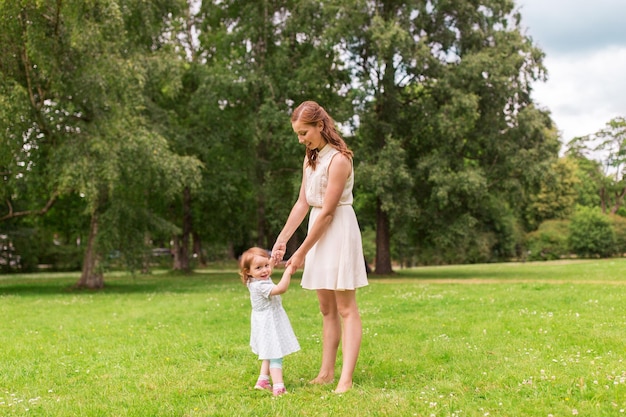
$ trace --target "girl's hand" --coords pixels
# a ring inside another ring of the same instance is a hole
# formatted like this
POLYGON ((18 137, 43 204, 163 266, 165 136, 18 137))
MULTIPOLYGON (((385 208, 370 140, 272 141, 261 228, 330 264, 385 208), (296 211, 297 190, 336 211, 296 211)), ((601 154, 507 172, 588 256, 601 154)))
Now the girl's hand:
POLYGON ((285 269, 284 274, 288 274, 289 276, 293 275, 296 271, 296 270, 297 269, 292 266, 287 266, 285 269))
POLYGON ((291 281, 291 277, 295 270, 292 266, 287 266, 284 271, 281 279, 278 284, 273 287, 269 295, 279 295, 285 293, 288 289, 291 281))
POLYGON ((276 242, 271 252, 271 256, 272 258, 275 262, 277 264, 282 260, 285 254, 286 248, 286 244, 281 242, 276 242))

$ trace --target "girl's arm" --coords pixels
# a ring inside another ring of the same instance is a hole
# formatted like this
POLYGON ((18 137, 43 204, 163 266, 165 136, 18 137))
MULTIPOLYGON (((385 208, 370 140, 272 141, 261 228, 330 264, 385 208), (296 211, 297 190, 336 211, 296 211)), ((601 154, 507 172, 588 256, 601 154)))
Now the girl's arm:
POLYGON ((327 187, 322 208, 313 225, 302 243, 286 264, 288 266, 292 266, 296 269, 303 265, 306 254, 323 235, 326 231, 332 221, 336 209, 344 189, 347 180, 352 170, 352 162, 349 157, 339 153, 333 157, 329 167, 329 175, 327 187))
POLYGON ((277 285, 271 290, 270 295, 279 295, 284 293, 287 291, 290 284, 291 276, 295 271, 292 267, 286 267, 281 279, 277 285))

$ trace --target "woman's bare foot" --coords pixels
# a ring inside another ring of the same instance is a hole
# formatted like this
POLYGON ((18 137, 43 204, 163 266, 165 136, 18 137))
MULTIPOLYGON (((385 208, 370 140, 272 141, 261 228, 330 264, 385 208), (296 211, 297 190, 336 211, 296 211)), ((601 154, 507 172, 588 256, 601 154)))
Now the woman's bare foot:
POLYGON ((340 381, 337 386, 335 390, 333 392, 337 394, 338 394, 344 393, 352 389, 353 385, 352 381, 346 382, 348 383, 343 383, 340 381))
POLYGON ((334 381, 334 376, 332 375, 321 375, 321 374, 312 380, 308 382, 310 383, 308 384, 323 385, 328 384, 334 381))

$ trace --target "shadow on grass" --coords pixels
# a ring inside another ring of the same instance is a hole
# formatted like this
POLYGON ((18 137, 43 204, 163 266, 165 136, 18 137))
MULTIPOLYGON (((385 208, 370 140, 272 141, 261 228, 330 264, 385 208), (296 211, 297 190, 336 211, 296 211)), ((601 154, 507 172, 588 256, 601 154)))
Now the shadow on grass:
POLYGON ((206 291, 209 287, 222 286, 229 286, 239 281, 238 276, 223 272, 212 274, 203 273, 186 275, 170 274, 150 275, 105 277, 103 289, 95 290, 77 288, 78 277, 74 278, 63 277, 55 278, 37 278, 37 274, 33 274, 26 278, 22 275, 15 278, 5 276, 0 282, 0 296, 45 296, 68 295, 76 296, 87 295, 103 295, 145 293, 192 293, 206 291))
POLYGON ((481 279, 490 280, 488 279, 500 280, 508 278, 532 277, 532 273, 523 274, 518 271, 512 274, 503 274, 502 272, 484 271, 479 271, 443 270, 439 271, 429 270, 421 271, 412 269, 410 272, 399 271, 393 274, 387 274, 383 275, 371 274, 368 278, 372 280, 381 279, 393 281, 395 278, 399 281, 409 279, 418 281, 423 280, 460 280, 481 279))
POLYGON ((513 280, 537 278, 539 265, 525 264, 486 264, 438 266, 432 266, 403 269, 396 270, 393 274, 380 275, 372 274, 368 277, 373 280, 380 279, 391 281, 395 279, 400 280, 404 280, 408 279, 417 281, 424 280, 432 281, 437 280, 445 281, 452 280, 488 280, 500 281, 509 279, 513 280))

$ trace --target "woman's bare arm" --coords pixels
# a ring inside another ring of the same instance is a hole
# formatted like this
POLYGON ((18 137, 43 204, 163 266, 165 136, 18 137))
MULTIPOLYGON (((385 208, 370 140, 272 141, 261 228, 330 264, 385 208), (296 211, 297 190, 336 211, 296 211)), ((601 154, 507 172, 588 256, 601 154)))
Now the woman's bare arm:
POLYGON ((298 198, 295 203, 282 230, 278 236, 272 250, 272 257, 278 262, 282 259, 285 253, 287 240, 288 241, 303 221, 309 210, 309 206, 306 200, 305 189, 305 175, 304 163, 303 165, 303 173, 298 198))
POLYGON ((298 268, 303 265, 306 254, 323 235, 332 221, 335 211, 345 187, 346 182, 352 171, 352 162, 349 157, 338 153, 333 158, 329 166, 329 175, 327 187, 322 208, 305 239, 300 246, 288 261, 287 266, 292 265, 298 268))

